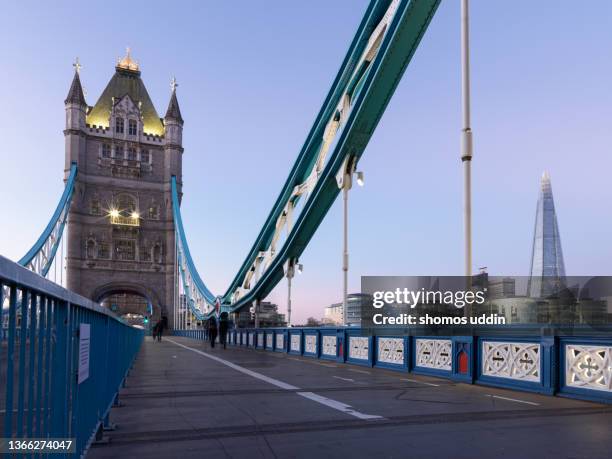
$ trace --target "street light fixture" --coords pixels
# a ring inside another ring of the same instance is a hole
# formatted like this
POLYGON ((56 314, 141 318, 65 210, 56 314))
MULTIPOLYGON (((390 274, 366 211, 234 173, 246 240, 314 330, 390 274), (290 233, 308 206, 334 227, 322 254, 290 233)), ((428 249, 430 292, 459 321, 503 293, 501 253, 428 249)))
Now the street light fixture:
POLYGON ((357 171, 357 182, 359 186, 363 187, 364 185, 364 175, 363 171, 357 171))
POLYGON ((357 182, 359 186, 364 186, 364 174, 361 170, 356 172, 357 157, 353 156, 348 156, 344 161, 336 176, 337 185, 342 190, 343 196, 343 263, 342 267, 343 273, 343 325, 347 326, 348 288, 348 274, 349 264, 348 241, 348 193, 352 186, 353 175, 357 175, 357 182))

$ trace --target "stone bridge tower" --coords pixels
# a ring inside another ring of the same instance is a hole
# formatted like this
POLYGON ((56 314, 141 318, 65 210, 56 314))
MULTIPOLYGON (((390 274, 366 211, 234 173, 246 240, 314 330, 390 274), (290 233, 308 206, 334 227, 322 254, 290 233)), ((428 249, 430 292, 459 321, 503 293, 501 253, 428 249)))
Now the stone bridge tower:
POLYGON ((78 174, 68 220, 67 255, 67 280, 69 289, 110 307, 120 314, 132 313, 151 316, 152 322, 163 316, 172 321, 174 304, 175 238, 171 193, 171 176, 176 175, 180 192, 182 181, 182 119, 176 95, 176 83, 173 82, 170 101, 165 117, 161 119, 152 103, 142 80, 138 64, 132 59, 128 50, 127 55, 117 63, 114 74, 94 106, 87 106, 81 85, 78 61, 75 65, 76 71, 66 100, 65 167, 67 173, 73 161, 78 164, 78 174))

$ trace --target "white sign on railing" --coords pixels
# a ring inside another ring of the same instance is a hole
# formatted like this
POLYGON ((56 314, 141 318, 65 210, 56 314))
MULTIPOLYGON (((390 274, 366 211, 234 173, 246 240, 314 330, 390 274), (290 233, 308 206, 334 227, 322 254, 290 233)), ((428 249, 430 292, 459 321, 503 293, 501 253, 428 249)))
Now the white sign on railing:
POLYGON ((89 378, 90 345, 90 324, 80 324, 79 329, 79 355, 78 378, 78 384, 80 384, 84 381, 89 378))

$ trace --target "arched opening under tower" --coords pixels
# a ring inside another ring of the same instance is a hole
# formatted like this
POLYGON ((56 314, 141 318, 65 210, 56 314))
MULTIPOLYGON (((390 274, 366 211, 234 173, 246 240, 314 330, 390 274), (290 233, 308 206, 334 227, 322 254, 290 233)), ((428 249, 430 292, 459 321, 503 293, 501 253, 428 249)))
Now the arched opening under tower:
POLYGON ((131 325, 148 329, 150 328, 153 314, 153 309, 150 301, 146 298, 138 294, 124 292, 122 293, 113 293, 104 298, 99 304, 115 313, 125 320, 131 325))
POLYGON ((93 300, 125 320, 131 325, 144 328, 146 330, 152 329, 160 320, 163 321, 166 328, 168 327, 167 318, 163 312, 158 299, 155 294, 144 286, 133 284, 120 284, 112 283, 99 288, 94 293, 93 300))

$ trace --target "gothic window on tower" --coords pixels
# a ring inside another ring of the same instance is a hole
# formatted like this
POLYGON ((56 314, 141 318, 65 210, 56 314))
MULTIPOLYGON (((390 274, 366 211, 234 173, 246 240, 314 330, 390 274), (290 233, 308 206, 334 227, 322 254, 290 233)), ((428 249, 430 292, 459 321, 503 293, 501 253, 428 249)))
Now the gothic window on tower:
POLYGON ((150 161, 150 154, 148 150, 144 149, 142 150, 141 151, 141 162, 145 163, 149 163, 150 161))
POLYGON ((120 117, 116 117, 115 120, 115 133, 118 133, 123 134, 124 132, 124 119, 120 117))
POLYGON ((91 201, 90 204, 90 211, 91 215, 101 215, 101 210, 100 201, 98 197, 94 196, 91 201))
POLYGON ((124 158, 124 147, 121 145, 117 145, 115 149, 115 158, 119 160, 123 160, 124 158))
POLYGON ((153 203, 152 202, 148 209, 149 219, 151 219, 155 220, 159 219, 159 207, 153 203))
POLYGON ((137 123, 135 120, 131 119, 128 122, 128 134, 131 136, 136 136, 137 134, 137 123))
POLYGON ((99 244, 98 245, 98 258, 103 259, 108 259, 110 256, 109 246, 107 242, 103 242, 99 244))
POLYGON ((135 147, 128 147, 128 155, 127 159, 130 161, 136 161, 137 156, 136 149, 135 147))
POLYGON ((161 263, 162 261, 161 257, 162 257, 161 243, 157 242, 154 247, 153 252, 153 256, 154 260, 152 260, 156 263, 161 263))
POLYGON ((117 206, 120 213, 125 216, 129 216, 136 211, 136 202, 135 198, 128 194, 123 193, 117 196, 116 201, 117 199, 117 206))
POLYGON ((146 262, 150 262, 151 260, 151 250, 146 244, 142 244, 140 248, 140 257, 141 261, 146 262))
POLYGON ((86 258, 91 259, 95 258, 96 242, 92 239, 88 239, 86 243, 86 258))
POLYGON ((139 213, 136 198, 129 194, 125 193, 121 193, 114 198, 109 215, 111 224, 125 226, 140 226, 140 221, 141 217, 139 213))
POLYGON ((135 240, 127 240, 121 239, 115 241, 115 255, 117 260, 128 261, 133 261, 135 258, 135 240))
POLYGON ((111 156, 111 147, 109 144, 103 143, 102 146, 102 157, 105 158, 110 158, 111 156))

